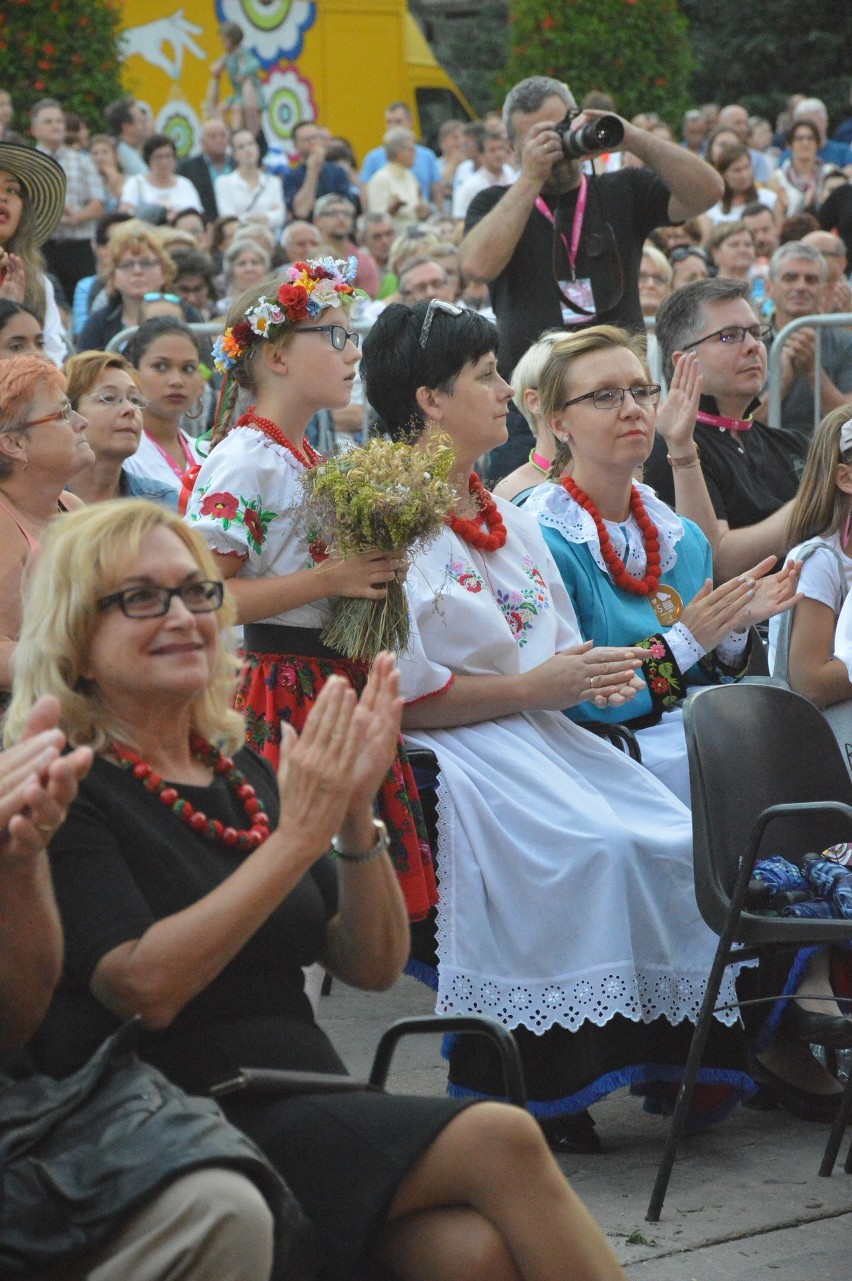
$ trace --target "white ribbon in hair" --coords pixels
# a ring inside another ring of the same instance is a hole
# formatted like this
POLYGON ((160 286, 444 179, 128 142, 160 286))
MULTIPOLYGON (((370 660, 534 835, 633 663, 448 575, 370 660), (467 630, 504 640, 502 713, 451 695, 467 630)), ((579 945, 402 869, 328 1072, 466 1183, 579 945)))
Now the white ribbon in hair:
POLYGON ((840 452, 843 453, 852 448, 852 419, 848 419, 841 427, 840 431, 839 444, 840 452))

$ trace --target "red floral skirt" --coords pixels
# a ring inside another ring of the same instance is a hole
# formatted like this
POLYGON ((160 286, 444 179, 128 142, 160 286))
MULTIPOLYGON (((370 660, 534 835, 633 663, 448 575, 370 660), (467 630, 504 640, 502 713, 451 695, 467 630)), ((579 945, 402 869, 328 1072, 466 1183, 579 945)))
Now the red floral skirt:
MULTIPOLYGON (((243 651, 243 667, 234 707, 245 716, 247 743, 277 769, 280 744, 280 722, 285 721, 300 733, 311 708, 326 680, 334 674, 346 676, 359 696, 367 681, 368 665, 341 658, 322 658, 288 654, 272 654, 243 651)), ((395 760, 378 793, 378 811, 388 828, 391 855, 412 921, 423 919, 438 898, 433 862, 416 786, 401 738, 395 760)))

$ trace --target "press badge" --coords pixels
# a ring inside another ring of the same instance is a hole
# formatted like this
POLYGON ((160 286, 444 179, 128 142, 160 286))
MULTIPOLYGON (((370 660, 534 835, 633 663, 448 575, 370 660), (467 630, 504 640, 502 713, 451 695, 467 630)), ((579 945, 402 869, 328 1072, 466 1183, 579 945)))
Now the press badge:
POLYGON ((592 285, 590 278, 579 278, 572 280, 558 280, 558 286, 563 297, 561 304, 562 321, 564 325, 573 325, 581 323, 587 323, 596 315, 596 309, 592 285), (573 309, 565 300, 566 299, 573 305, 573 309))

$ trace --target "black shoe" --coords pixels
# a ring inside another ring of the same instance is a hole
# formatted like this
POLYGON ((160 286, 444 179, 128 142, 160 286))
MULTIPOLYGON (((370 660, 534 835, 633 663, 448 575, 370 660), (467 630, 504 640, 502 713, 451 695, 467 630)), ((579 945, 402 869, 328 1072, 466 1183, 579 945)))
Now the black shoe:
POLYGON ((571 1114, 561 1114, 551 1117, 537 1119, 550 1149, 557 1154, 600 1154, 604 1149, 595 1128, 596 1123, 587 1110, 571 1114))
MULTIPOLYGON (((773 1104, 779 1104, 793 1115, 806 1121, 831 1122, 836 1116, 842 1097, 842 1092, 827 1095, 811 1093, 792 1085, 755 1060, 749 1063, 748 1071, 759 1087, 759 1097, 758 1110, 769 1110, 773 1104)), ((756 1100, 749 1105, 755 1108, 756 1100)))
POLYGON ((794 1039, 809 1044, 815 1044, 838 1049, 852 1048, 852 1019, 840 1016, 817 1013, 806 1010, 791 999, 782 1020, 784 1032, 794 1039))

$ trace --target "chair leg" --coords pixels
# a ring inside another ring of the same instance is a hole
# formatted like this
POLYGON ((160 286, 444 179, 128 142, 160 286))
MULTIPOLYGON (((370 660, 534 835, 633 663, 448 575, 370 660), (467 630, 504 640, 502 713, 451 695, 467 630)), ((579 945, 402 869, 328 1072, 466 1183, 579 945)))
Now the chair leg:
POLYGON ((659 1166, 646 1217, 647 1221, 655 1223, 659 1220, 671 1175, 676 1154, 685 1125, 705 1047, 724 971, 729 961, 726 947, 719 946, 709 977, 704 1000, 692 1040, 683 1078, 668 1133, 664 1152, 659 1166))
MULTIPOLYGON (((827 1141, 819 1171, 820 1177, 831 1177, 845 1130, 852 1112, 852 1073, 850 1073, 844 1089, 837 1115, 834 1121, 827 1141)), ((846 1163, 846 1173, 852 1172, 852 1149, 850 1149, 850 1155, 846 1163)))

